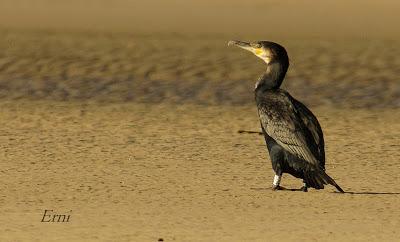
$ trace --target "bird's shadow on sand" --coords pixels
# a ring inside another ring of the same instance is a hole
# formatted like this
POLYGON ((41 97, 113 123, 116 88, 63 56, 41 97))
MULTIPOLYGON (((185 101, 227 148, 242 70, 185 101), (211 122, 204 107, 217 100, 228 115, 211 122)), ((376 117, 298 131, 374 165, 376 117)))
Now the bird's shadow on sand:
MULTIPOLYGON (((337 194, 341 194, 360 195, 400 195, 400 192, 370 192, 368 191, 362 192, 346 191, 343 193, 336 191, 330 192, 332 193, 337 194)), ((294 189, 286 188, 285 190, 273 191, 276 192, 303 192, 302 190, 298 189, 294 189)), ((259 191, 266 190, 272 191, 272 189, 270 188, 250 188, 251 190, 255 190, 259 191)))
MULTIPOLYGON (((344 194, 359 195, 400 195, 400 192, 367 192, 369 191, 363 192, 359 192, 345 191, 344 194)), ((341 193, 339 192, 333 192, 336 193, 341 193)))

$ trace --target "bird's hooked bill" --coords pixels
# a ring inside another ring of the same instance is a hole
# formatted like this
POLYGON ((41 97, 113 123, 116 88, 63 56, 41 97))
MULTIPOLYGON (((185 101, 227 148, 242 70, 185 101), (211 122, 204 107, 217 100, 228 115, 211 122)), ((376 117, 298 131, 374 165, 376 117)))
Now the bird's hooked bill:
POLYGON ((231 45, 239 47, 248 51, 252 52, 257 55, 263 52, 261 48, 255 48, 251 43, 237 40, 232 40, 228 42, 228 46, 232 46, 231 45))
POLYGON ((228 42, 228 46, 232 46, 230 45, 236 46, 251 52, 268 64, 270 63, 272 54, 271 53, 269 49, 264 47, 260 42, 247 42, 236 40, 232 40, 228 42))
POLYGON ((250 43, 242 41, 235 40, 231 40, 228 42, 228 46, 237 46, 243 48, 247 48, 251 47, 250 43))

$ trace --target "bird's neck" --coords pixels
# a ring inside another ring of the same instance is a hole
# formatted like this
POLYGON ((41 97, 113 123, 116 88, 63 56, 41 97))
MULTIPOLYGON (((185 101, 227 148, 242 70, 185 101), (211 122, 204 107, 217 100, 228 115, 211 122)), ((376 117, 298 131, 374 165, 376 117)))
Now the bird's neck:
POLYGON ((279 89, 280 86, 286 74, 287 70, 287 66, 280 63, 271 63, 267 65, 267 69, 263 75, 259 78, 255 86, 255 91, 258 92, 263 92, 267 90, 270 90, 279 89))

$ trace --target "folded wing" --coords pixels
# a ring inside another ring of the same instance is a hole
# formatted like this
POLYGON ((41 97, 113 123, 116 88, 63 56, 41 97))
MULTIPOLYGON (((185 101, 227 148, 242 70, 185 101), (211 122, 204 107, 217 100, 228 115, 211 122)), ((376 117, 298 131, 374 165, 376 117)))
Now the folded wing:
POLYGON ((281 99, 272 105, 259 105, 259 115, 262 126, 268 135, 272 138, 287 151, 313 165, 320 167, 321 165, 319 159, 320 157, 317 143, 316 143, 312 133, 307 127, 301 117, 299 111, 293 103, 290 98, 281 99))

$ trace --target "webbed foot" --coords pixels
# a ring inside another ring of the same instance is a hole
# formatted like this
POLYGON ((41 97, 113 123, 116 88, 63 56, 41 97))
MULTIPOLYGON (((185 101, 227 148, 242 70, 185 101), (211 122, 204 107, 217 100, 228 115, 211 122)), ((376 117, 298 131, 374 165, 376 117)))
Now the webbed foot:
POLYGON ((304 186, 299 189, 299 190, 304 192, 308 192, 308 187, 306 186, 304 186))

